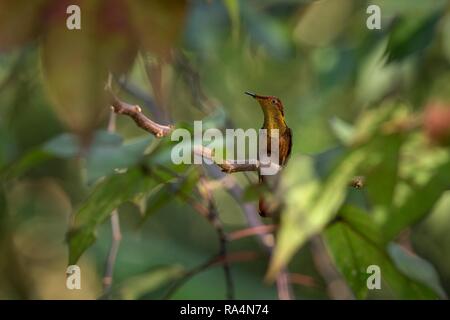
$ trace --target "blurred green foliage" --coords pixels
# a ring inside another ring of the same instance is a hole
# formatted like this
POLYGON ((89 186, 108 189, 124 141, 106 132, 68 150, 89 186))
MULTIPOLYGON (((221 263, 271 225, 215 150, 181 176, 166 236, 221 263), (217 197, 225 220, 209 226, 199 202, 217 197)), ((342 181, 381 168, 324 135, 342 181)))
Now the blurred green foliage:
MULTIPOLYGON (((257 105, 242 93, 247 90, 280 97, 284 103, 287 122, 294 134, 293 152, 275 196, 284 204, 274 255, 270 258, 254 237, 229 242, 229 252, 252 258, 231 263, 237 298, 276 299, 276 287, 269 282, 285 264, 293 274, 306 274, 314 279, 315 287, 293 284, 296 298, 340 298, 339 292, 330 295, 330 285, 317 262, 319 253, 307 242, 320 235, 333 265, 356 298, 445 299, 450 291, 450 147, 450 7, 447 0, 373 0, 381 9, 382 30, 367 30, 366 25, 368 0, 276 0, 113 1, 1 0, 0 11, 0 298, 86 298, 161 299, 172 285, 219 252, 217 234, 209 222, 192 208, 187 198, 201 200, 198 180, 204 173, 202 166, 175 166, 170 160, 171 141, 155 138, 137 127, 130 118, 118 116, 116 132, 107 132, 108 98, 105 89, 110 71, 114 74, 113 91, 125 101, 140 104, 145 114, 162 123, 190 128, 193 120, 205 120, 205 127, 230 128, 260 128, 263 117, 257 105), (100 285, 111 240, 110 224, 105 222, 117 207, 123 236, 115 266, 113 290, 105 295, 100 285), (64 273, 67 263, 78 263, 82 269, 82 291, 66 290, 64 273), (82 30, 68 31, 65 26, 67 3, 82 7, 82 30), (368 265, 379 265, 382 273, 382 290, 367 290, 368 265), (354 175, 365 176, 363 189, 355 189, 348 185, 354 175)), ((241 208, 254 205, 260 190, 252 185, 257 176, 235 173, 236 183, 246 192, 239 202, 222 186, 214 189, 214 200, 227 233, 248 227, 241 208)), ((213 266, 191 278, 173 294, 173 298, 224 299, 225 283, 221 267, 213 266)))

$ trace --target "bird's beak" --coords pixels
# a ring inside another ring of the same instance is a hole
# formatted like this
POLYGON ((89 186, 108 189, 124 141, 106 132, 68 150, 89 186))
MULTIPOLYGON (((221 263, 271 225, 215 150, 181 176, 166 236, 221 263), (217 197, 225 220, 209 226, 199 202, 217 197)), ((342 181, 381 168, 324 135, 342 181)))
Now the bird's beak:
POLYGON ((267 96, 263 96, 250 92, 247 91, 244 93, 258 100, 263 100, 268 98, 267 96))
POLYGON ((257 95, 253 93, 247 91, 244 93, 254 98, 257 98, 257 95))

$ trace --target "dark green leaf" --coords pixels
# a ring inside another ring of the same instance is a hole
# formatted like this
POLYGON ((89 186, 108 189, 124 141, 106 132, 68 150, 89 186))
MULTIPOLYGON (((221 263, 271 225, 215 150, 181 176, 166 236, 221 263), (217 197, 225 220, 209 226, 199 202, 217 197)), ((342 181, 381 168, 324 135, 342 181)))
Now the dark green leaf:
POLYGON ((410 278, 415 280, 432 289, 443 299, 446 295, 441 285, 438 274, 432 264, 418 256, 407 252, 407 251, 397 244, 390 244, 388 247, 388 253, 398 269, 410 278))
POLYGON ((69 251, 69 264, 75 264, 84 251, 95 241, 95 229, 101 223, 121 204, 131 199, 139 194, 147 191, 151 185, 152 180, 137 169, 131 169, 123 174, 119 174, 113 175, 107 178, 98 185, 77 212, 74 217, 74 223, 68 235, 69 251))
POLYGON ((361 234, 357 232, 346 224, 338 222, 327 228, 324 235, 327 246, 339 270, 346 279, 358 299, 364 299, 368 293, 367 280, 370 275, 366 269, 373 264, 380 267, 382 283, 381 290, 389 289, 398 299, 436 299, 438 296, 428 287, 409 278, 397 269, 395 265, 387 254, 361 234))
POLYGON ((69 158, 74 157, 78 154, 80 150, 79 145, 79 140, 74 134, 64 133, 52 139, 43 145, 43 150, 58 157, 65 158, 69 158))
POLYGON ((257 200, 264 192, 267 192, 267 188, 265 186, 258 184, 251 184, 245 188, 244 193, 242 198, 245 202, 249 202, 257 200))
POLYGON ((388 62, 398 61, 404 59, 412 54, 423 51, 425 49, 429 46, 434 36, 436 26, 442 15, 442 10, 440 9, 428 16, 423 17, 405 18, 400 20, 394 28, 390 35, 388 45, 386 50, 388 59, 388 62))
POLYGON ((120 140, 116 139, 114 135, 110 136, 105 136, 101 135, 93 144, 87 160, 87 172, 88 182, 91 182, 103 176, 113 173, 115 168, 126 168, 137 164, 143 156, 145 150, 153 139, 153 136, 148 135, 128 141, 121 145, 120 140), (114 137, 113 140, 110 138, 114 137))
POLYGON ((412 187, 407 197, 398 205, 393 207, 387 215, 382 227, 386 241, 390 240, 397 235, 400 231, 424 217, 427 213, 431 212, 434 205, 438 200, 444 191, 448 189, 450 181, 450 162, 448 160, 435 169, 434 173, 428 181, 422 185, 417 187, 412 187))
POLYGON ((398 181, 398 172, 400 148, 401 148, 404 139, 399 135, 390 135, 388 136, 376 137, 374 142, 378 144, 376 148, 375 159, 376 164, 370 168, 366 175, 365 183, 369 198, 373 206, 381 206, 385 208, 391 207, 394 196, 394 192, 398 181))
POLYGON ((197 170, 192 170, 184 175, 173 178, 174 176, 167 173, 167 171, 161 168, 153 168, 151 173, 157 182, 161 183, 151 190, 146 201, 146 208, 144 214, 143 221, 155 213, 160 209, 178 197, 183 200, 193 199, 193 191, 197 184, 199 178, 197 170))
POLYGON ((151 191, 146 201, 145 210, 143 217, 143 221, 144 221, 166 205, 172 201, 174 196, 170 189, 172 186, 170 182, 165 184, 160 184, 155 187, 151 191))
POLYGON ((133 300, 138 299, 144 295, 156 290, 160 288, 169 282, 179 278, 185 273, 183 267, 176 265, 172 266, 167 266, 155 268, 145 273, 134 276, 128 279, 119 285, 117 289, 119 297, 126 300, 133 300))
POLYGON ((348 191, 348 185, 351 178, 357 171, 367 158, 370 149, 366 148, 361 148, 352 151, 344 157, 339 164, 322 185, 312 185, 308 191, 301 187, 294 187, 287 191, 286 210, 282 216, 281 227, 278 234, 278 244, 273 255, 269 271, 269 277, 273 277, 289 260, 298 248, 306 242, 308 238, 322 230, 330 220, 334 218, 344 201, 348 191))
POLYGON ((343 221, 343 222, 348 225, 351 229, 358 230, 363 233, 365 237, 369 239, 373 242, 380 245, 384 244, 381 234, 381 230, 375 222, 372 215, 354 206, 345 205, 340 211, 339 216, 343 221))
POLYGON ((21 158, 15 162, 11 164, 6 166, 0 170, 0 176, 4 180, 18 177, 25 173, 28 170, 34 167, 39 165, 48 160, 54 158, 54 156, 47 152, 40 149, 35 149, 28 152, 21 158))

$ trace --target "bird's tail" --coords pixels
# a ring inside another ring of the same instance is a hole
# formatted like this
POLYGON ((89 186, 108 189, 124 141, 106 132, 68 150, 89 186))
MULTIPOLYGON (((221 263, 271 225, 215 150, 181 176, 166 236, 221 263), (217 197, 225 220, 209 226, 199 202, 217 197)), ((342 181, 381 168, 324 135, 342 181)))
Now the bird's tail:
POLYGON ((271 215, 270 211, 268 209, 263 196, 260 196, 259 201, 259 213, 261 217, 270 217, 271 215))
MULTIPOLYGON (((263 195, 262 194, 259 198, 258 206, 259 210, 259 213, 261 217, 271 217, 272 215, 269 209, 268 203, 264 200, 265 196, 263 195)), ((264 176, 260 174, 259 177, 259 183, 263 185, 265 184, 264 177, 264 176)))

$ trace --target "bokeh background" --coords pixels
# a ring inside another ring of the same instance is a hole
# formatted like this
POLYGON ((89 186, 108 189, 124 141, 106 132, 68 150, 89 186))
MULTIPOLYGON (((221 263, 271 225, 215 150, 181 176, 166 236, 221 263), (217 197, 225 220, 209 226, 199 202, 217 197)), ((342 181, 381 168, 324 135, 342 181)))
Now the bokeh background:
POLYGON ((180 284, 170 299, 224 299, 226 295, 224 272, 219 264, 188 275, 217 254, 219 247, 216 230, 182 195, 186 194, 201 202, 199 179, 206 179, 222 224, 227 233, 248 228, 243 208, 255 206, 259 190, 253 186, 257 175, 237 173, 230 179, 242 189, 241 197, 233 198, 225 184, 200 166, 175 166, 170 163, 168 138, 158 140, 136 126, 130 118, 118 115, 115 132, 106 132, 110 114, 107 85, 121 100, 141 106, 144 113, 158 122, 189 128, 196 119, 218 128, 260 128, 263 116, 257 104, 242 92, 248 90, 280 97, 284 103, 286 120, 294 135, 293 155, 286 169, 281 188, 274 197, 285 203, 274 257, 269 257, 257 237, 248 237, 227 243, 236 299, 276 299, 278 295, 272 276, 286 264, 289 270, 293 292, 296 299, 411 299, 446 299, 450 290, 450 6, 447 0, 270 0, 112 1, 0 0, 0 299, 162 299, 175 284, 180 284), (105 291, 101 286, 111 242, 111 214, 117 207, 122 234, 111 288, 105 291), (76 261, 82 272, 82 290, 66 289, 66 266, 76 261), (382 290, 368 290, 366 267, 373 264, 381 266, 382 290), (82 30, 66 29, 67 5, 80 5, 82 30), (369 30, 366 26, 368 4, 377 4, 381 10, 381 30, 369 30), (348 183, 355 176, 364 176, 362 189, 348 183))

